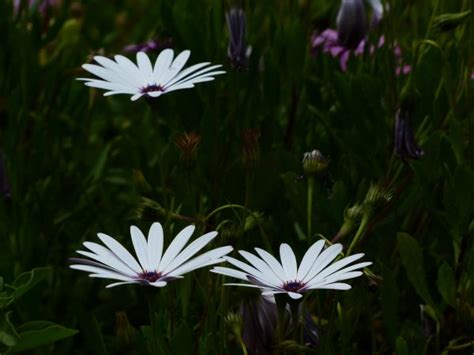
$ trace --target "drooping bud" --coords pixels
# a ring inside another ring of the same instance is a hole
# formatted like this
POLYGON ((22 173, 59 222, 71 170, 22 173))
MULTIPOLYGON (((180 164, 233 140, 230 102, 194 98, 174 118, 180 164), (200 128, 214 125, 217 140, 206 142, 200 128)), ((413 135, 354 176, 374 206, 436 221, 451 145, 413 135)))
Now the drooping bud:
POLYGON ((320 151, 315 149, 313 151, 305 153, 302 161, 303 165, 303 169, 305 174, 311 176, 318 175, 326 170, 330 160, 324 156, 320 151))
POLYGON ((226 324, 229 326, 237 340, 239 341, 239 343, 243 344, 242 332, 243 320, 241 314, 231 312, 226 315, 224 319, 226 324))
POLYGON ((394 154, 402 159, 419 159, 424 155, 424 151, 419 147, 415 140, 415 137, 411 121, 410 111, 405 109, 400 108, 397 112, 395 120, 394 143, 394 154))
POLYGON ((261 134, 259 128, 248 128, 243 131, 242 136, 242 155, 243 163, 246 168, 254 167, 260 156, 260 149, 259 142, 261 134))
POLYGON ((341 6, 339 10, 337 18, 338 40, 343 46, 354 50, 366 36, 367 32, 367 20, 363 0, 342 0, 341 6))
POLYGON ((226 14, 226 18, 229 34, 229 41, 227 53, 229 59, 230 59, 232 67, 240 70, 246 67, 248 58, 249 58, 252 50, 251 46, 246 46, 245 38, 246 34, 246 22, 244 10, 237 8, 233 8, 228 12, 226 14))

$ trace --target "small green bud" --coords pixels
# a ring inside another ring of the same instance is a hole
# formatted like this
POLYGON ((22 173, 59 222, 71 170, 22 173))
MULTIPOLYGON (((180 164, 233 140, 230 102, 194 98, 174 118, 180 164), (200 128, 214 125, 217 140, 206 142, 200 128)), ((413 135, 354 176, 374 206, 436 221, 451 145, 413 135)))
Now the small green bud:
POLYGON ((305 174, 310 175, 316 175, 324 172, 327 168, 330 160, 323 155, 320 151, 315 149, 315 150, 305 153, 302 161, 305 174))
POLYGON ((231 328, 236 338, 240 339, 241 337, 243 323, 243 319, 241 315, 237 313, 231 312, 229 312, 225 317, 224 319, 226 324, 231 328))
POLYGON ((365 198, 364 205, 367 207, 376 208, 374 207, 379 207, 384 205, 390 201, 392 197, 392 195, 391 191, 389 191, 385 190, 377 185, 372 184, 369 188, 365 198))
POLYGON ((438 30, 442 32, 445 32, 453 30, 462 25, 466 22, 472 10, 468 10, 463 12, 457 13, 448 13, 440 15, 435 18, 433 22, 433 29, 438 30))

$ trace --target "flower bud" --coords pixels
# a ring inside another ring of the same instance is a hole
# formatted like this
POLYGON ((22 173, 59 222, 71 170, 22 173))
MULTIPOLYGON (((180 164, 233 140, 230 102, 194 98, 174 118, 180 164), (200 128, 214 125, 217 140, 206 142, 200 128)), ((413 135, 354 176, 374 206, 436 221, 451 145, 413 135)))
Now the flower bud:
POLYGON ((415 137, 411 122, 411 118, 410 111, 405 109, 400 108, 397 112, 395 120, 394 145, 394 154, 402 159, 419 159, 424 155, 424 151, 418 146, 415 140, 415 137))
POLYGON ((380 207, 388 203, 392 199, 392 195, 391 191, 385 190, 379 186, 372 183, 367 193, 365 199, 364 203, 365 207, 375 208, 380 207))
POLYGON ((342 45, 348 48, 355 49, 365 37, 367 33, 367 20, 363 0, 343 0, 337 16, 338 40, 342 45))
POLYGON ((196 158, 197 152, 198 147, 201 140, 201 136, 195 132, 185 132, 175 137, 174 142, 176 146, 180 149, 182 153, 181 157, 185 162, 187 167, 192 167, 193 164, 196 158))
POLYGON ((251 51, 251 47, 246 45, 245 39, 246 29, 246 22, 244 10, 237 8, 233 8, 228 12, 226 14, 226 19, 229 32, 229 41, 227 54, 231 62, 231 66, 237 69, 242 69, 246 67, 248 58, 250 57, 251 51))
POLYGON ((313 151, 305 153, 302 161, 304 173, 311 176, 318 175, 326 170, 329 163, 329 159, 324 156, 319 150, 313 150, 313 151))

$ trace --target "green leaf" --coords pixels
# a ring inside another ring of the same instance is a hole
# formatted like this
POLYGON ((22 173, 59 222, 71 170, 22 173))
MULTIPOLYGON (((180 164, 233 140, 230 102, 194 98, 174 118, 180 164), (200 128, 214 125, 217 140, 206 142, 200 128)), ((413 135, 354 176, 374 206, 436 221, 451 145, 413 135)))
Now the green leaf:
POLYGON ((0 322, 0 342, 9 347, 11 347, 15 345, 18 337, 14 327, 10 321, 9 317, 11 313, 12 312, 8 312, 5 316, 0 322))
POLYGON ((12 285, 6 285, 13 290, 12 295, 14 299, 17 299, 27 292, 37 284, 41 281, 48 277, 52 272, 52 268, 48 267, 39 267, 41 268, 36 268, 30 271, 20 274, 15 280, 12 285))
POLYGON ((191 328, 186 323, 182 323, 177 329, 171 341, 171 347, 176 354, 191 354, 193 349, 193 333, 191 328))
POLYGON ((406 271, 408 279, 420 297, 427 303, 431 305, 433 304, 431 297, 428 290, 423 263, 423 253, 416 239, 405 233, 398 233, 397 237, 402 263, 406 271))
POLYGON ((16 345, 11 348, 12 353, 36 348, 42 346, 47 345, 74 335, 78 332, 77 330, 66 328, 60 325, 47 321, 33 321, 24 324, 17 328, 17 331, 19 335, 19 339, 16 345))
POLYGON ((449 304, 454 307, 456 302, 456 285, 455 280, 454 273, 451 267, 447 263, 443 262, 438 271, 437 286, 438 290, 445 301, 449 304))

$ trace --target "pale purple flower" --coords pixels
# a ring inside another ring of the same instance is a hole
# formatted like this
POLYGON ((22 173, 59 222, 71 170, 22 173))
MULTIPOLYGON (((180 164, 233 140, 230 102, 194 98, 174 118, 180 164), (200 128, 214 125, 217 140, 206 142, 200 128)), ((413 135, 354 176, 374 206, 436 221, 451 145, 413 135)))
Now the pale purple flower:
MULTIPOLYGON (((321 33, 314 33, 311 39, 311 50, 314 56, 320 51, 330 55, 334 58, 338 58, 340 69, 344 72, 346 72, 348 68, 348 62, 351 54, 356 57, 361 57, 367 50, 370 55, 374 55, 377 49, 383 47, 385 44, 385 37, 381 36, 378 41, 377 45, 369 44, 368 43, 366 38, 362 39, 356 48, 352 49, 341 44, 337 30, 331 29, 327 29, 321 33)), ((402 53, 400 46, 395 42, 393 49, 394 55, 397 62, 397 67, 395 71, 397 75, 410 73, 411 69, 411 66, 403 64, 402 53)))
POLYGON ((37 8, 40 13, 43 14, 47 13, 51 8, 59 3, 59 1, 57 0, 13 0, 13 7, 15 15, 20 9, 22 2, 25 2, 27 6, 30 10, 37 8))
POLYGON ((137 44, 131 44, 124 47, 122 51, 129 53, 146 52, 144 53, 153 52, 160 52, 164 49, 172 47, 172 38, 167 38, 163 40, 150 40, 146 42, 137 44))

